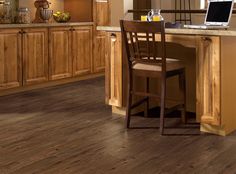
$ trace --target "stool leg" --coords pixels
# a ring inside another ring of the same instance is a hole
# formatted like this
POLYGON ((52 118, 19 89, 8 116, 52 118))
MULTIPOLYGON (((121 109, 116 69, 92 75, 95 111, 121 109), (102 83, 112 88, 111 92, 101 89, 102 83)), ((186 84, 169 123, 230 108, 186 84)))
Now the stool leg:
POLYGON ((187 123, 186 110, 186 80, 185 69, 179 76, 179 82, 180 90, 183 101, 183 107, 181 111, 181 115, 182 121, 185 125, 187 123))
POLYGON ((165 115, 165 106, 166 90, 166 78, 164 77, 162 77, 161 88, 161 104, 160 119, 160 134, 163 135, 164 133, 164 121, 165 117, 164 119, 165 115))
POLYGON ((133 84, 132 75, 129 75, 128 80, 127 95, 127 100, 126 115, 126 127, 129 128, 130 128, 131 111, 132 101, 132 96, 131 92, 133 89, 133 84))
MULTIPOLYGON (((145 107, 144 114, 145 117, 148 117, 149 107, 149 97, 147 97, 147 99, 145 103, 145 107)), ((149 77, 147 77, 146 80, 146 93, 149 93, 149 77)))

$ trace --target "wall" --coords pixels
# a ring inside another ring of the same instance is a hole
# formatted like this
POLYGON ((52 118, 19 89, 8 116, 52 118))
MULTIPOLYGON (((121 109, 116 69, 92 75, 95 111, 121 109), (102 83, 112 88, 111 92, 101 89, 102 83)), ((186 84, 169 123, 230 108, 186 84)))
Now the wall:
MULTIPOLYGON (((159 0, 152 0, 152 8, 155 9, 174 9, 174 1, 172 0, 163 0, 165 1, 161 0, 163 1, 159 0)), ((163 17, 165 21, 172 22, 174 19, 174 15, 172 14, 161 14, 163 17)))
POLYGON ((79 22, 77 21, 84 22, 93 21, 93 13, 92 8, 93 4, 93 0, 64 0, 64 7, 65 11, 70 13, 71 14, 71 18, 70 22, 79 22), (78 7, 82 7, 84 8, 80 8, 78 11, 78 7))
POLYGON ((133 0, 110 0, 111 16, 111 26, 119 26, 119 21, 124 18, 127 11, 127 10, 132 9, 133 9, 133 0))
POLYGON ((133 0, 124 0, 124 11, 126 14, 127 10, 133 9, 133 0))
MULTIPOLYGON (((119 20, 123 18, 128 9, 133 9, 133 0, 110 0, 111 12, 111 25, 114 26, 119 26, 119 20)), ((173 5, 173 0, 168 0, 162 1, 160 4, 160 0, 152 0, 152 8, 157 9, 158 9, 161 7, 163 9, 173 9, 174 3, 173 5)), ((173 15, 169 14, 162 14, 165 20, 168 21, 173 21, 173 15)), ((132 19, 132 15, 128 15, 127 17, 128 19, 132 19)))
POLYGON ((111 26, 117 26, 119 25, 119 21, 124 15, 123 0, 110 0, 110 7, 111 15, 110 13, 111 17, 111 26))
MULTIPOLYGON (((35 10, 34 4, 34 0, 19 0, 19 7, 28 7, 30 10, 32 20, 34 19, 36 8, 35 10)), ((50 0, 51 4, 50 8, 54 10, 54 12, 59 11, 64 11, 64 0, 50 0)))

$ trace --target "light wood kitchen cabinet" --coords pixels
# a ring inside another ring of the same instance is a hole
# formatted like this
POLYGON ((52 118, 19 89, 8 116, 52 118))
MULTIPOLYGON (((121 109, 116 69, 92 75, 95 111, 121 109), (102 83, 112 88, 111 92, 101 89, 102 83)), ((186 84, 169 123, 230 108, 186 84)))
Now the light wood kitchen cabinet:
POLYGON ((48 32, 47 28, 38 28, 34 29, 24 29, 22 33, 23 37, 23 84, 25 85, 29 85, 41 83, 47 81, 48 81, 48 32))
POLYGON ((92 73, 92 27, 88 26, 89 27, 75 27, 51 28, 49 34, 50 32, 50 39, 49 46, 50 58, 49 65, 50 79, 53 80, 61 79, 70 77, 75 76, 87 75, 92 73))
POLYGON ((106 37, 106 33, 104 32, 97 32, 97 34, 95 38, 94 37, 95 41, 94 56, 94 71, 97 72, 104 72, 105 70, 105 55, 106 49, 105 51, 106 37))
POLYGON ((49 31, 49 76, 50 80, 56 80, 65 78, 72 77, 72 62, 71 43, 71 35, 72 35, 70 27, 56 27, 54 28, 50 28, 49 31))
POLYGON ((201 119, 201 123, 204 123, 218 126, 221 125, 221 88, 221 80, 220 76, 221 74, 220 61, 221 57, 220 50, 220 37, 201 37, 197 38, 198 44, 198 48, 197 55, 198 59, 197 64, 197 76, 198 74, 197 81, 197 113, 201 119))
POLYGON ((2 90, 22 86, 22 61, 21 56, 22 52, 21 35, 19 32, 22 31, 19 29, 2 29, 4 30, 0 30, 0 90, 2 90))
MULTIPOLYGON (((104 72, 105 70, 105 51, 106 37, 106 33, 101 31, 95 31, 94 36, 94 52, 93 50, 94 58, 94 72, 104 72)), ((94 0, 95 2, 94 8, 94 12, 95 26, 108 26, 111 24, 110 15, 110 1, 108 0, 94 0)))
POLYGON ((121 33, 119 32, 114 32, 110 33, 107 33, 106 50, 106 81, 106 103, 110 105, 118 107, 122 107, 122 73, 122 48, 121 33))
POLYGON ((72 30, 72 46, 73 72, 73 76, 77 76, 84 75, 92 73, 92 39, 93 41, 92 34, 92 28, 90 27, 74 27, 72 30))
POLYGON ((109 26, 110 24, 110 7, 109 0, 95 0, 96 2, 95 8, 94 11, 95 11, 94 16, 95 21, 97 26, 109 26))
MULTIPOLYGON (((32 27, 28 26, 20 28, 12 28, 0 29, 0 96, 27 90, 32 89, 66 83, 76 81, 80 79, 96 77, 103 74, 94 70, 94 61, 93 57, 94 49, 93 41, 94 36, 93 32, 94 27, 93 23, 88 23, 88 25, 80 24, 82 25, 71 25, 66 24, 63 26, 56 26, 36 27, 32 23, 32 27)), ((104 61, 101 63, 96 61, 98 70, 102 65, 104 69, 104 61)), ((104 52, 103 61, 106 54, 104 52)))

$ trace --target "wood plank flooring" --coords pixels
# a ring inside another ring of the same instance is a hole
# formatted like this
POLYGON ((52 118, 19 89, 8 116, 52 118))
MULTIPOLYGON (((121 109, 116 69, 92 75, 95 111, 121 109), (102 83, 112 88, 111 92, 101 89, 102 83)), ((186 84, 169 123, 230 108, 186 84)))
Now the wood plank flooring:
MULTIPOLYGON (((159 129, 134 129, 126 130, 124 127, 124 117, 111 114, 111 109, 104 104, 104 78, 98 78, 92 80, 84 81, 56 87, 46 88, 4 97, 0 97, 0 174, 127 174, 171 174, 175 173, 180 174, 236 174, 236 132, 227 137, 223 137, 205 134, 194 136, 159 136, 159 129)), ((149 126, 153 127, 158 125, 158 118, 148 118, 136 117, 132 119, 133 126, 149 126)), ((173 128, 167 131, 171 133, 199 133, 197 129, 184 127, 184 129, 179 129, 173 128)), ((179 118, 168 118, 167 121, 168 126, 178 125, 179 118)))

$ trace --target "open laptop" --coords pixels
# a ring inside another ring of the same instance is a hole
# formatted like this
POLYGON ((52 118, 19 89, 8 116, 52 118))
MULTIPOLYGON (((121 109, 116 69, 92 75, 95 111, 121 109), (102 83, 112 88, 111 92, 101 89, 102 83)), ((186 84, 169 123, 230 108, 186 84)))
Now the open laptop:
POLYGON ((227 29, 229 24, 230 19, 232 14, 234 4, 234 0, 209 0, 208 2, 207 15, 206 13, 205 21, 203 25, 184 25, 184 28, 201 29, 227 29))

